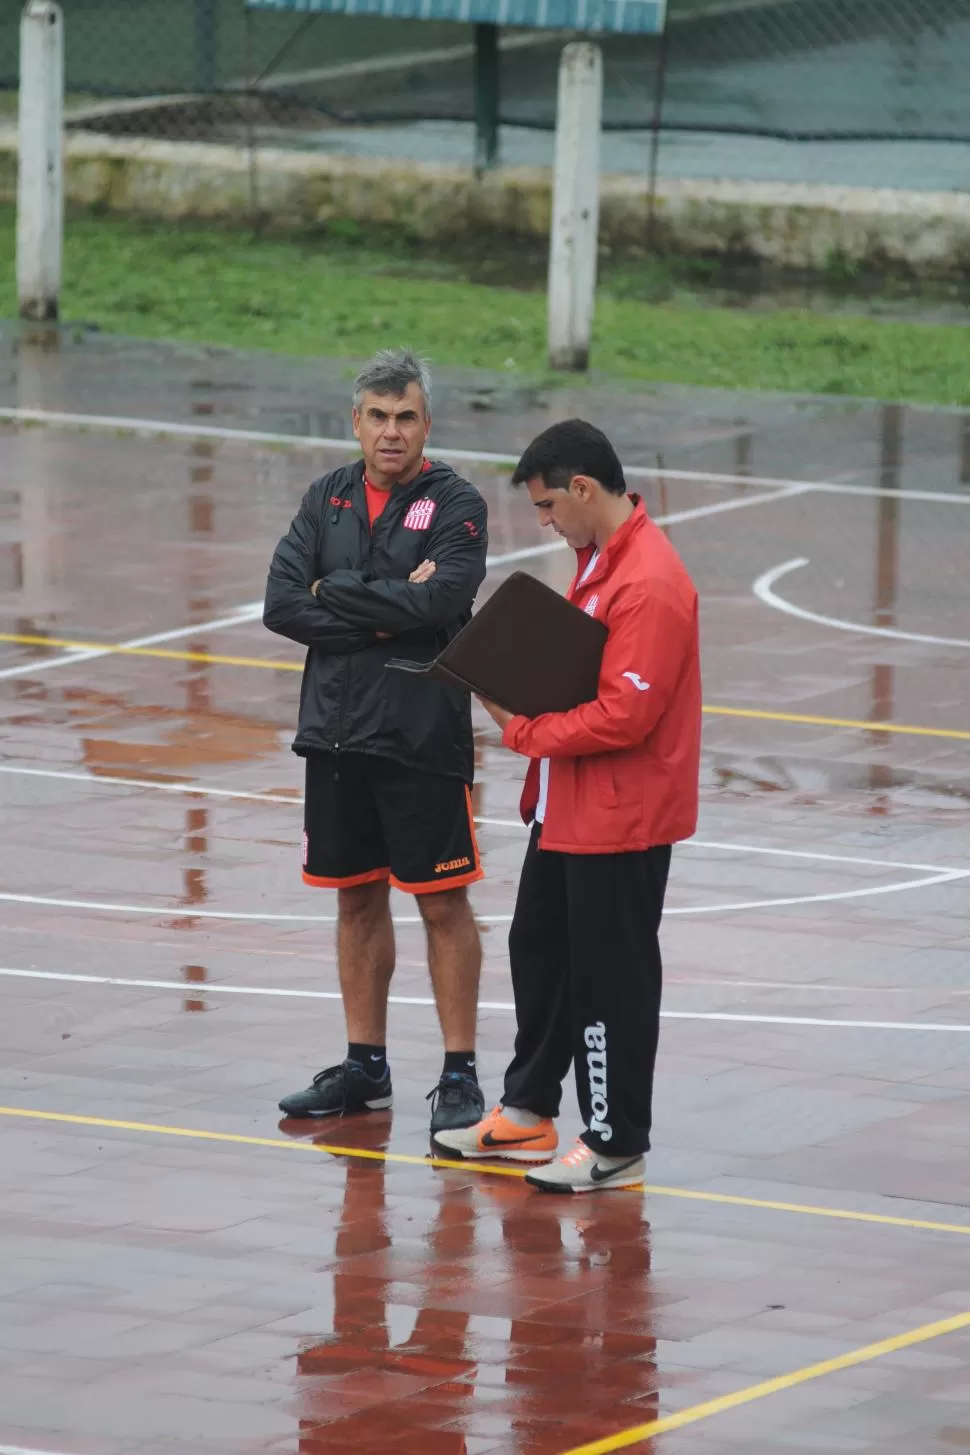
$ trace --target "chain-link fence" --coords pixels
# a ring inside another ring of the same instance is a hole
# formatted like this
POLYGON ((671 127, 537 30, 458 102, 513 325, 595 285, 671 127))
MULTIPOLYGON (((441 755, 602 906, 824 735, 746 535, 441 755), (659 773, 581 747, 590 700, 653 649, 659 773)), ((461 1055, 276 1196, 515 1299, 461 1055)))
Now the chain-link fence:
MULTIPOLYGON (((672 0, 666 37, 614 36, 601 38, 605 61, 604 170, 644 172, 652 128, 660 128, 660 175, 787 181, 824 181, 963 191, 970 181, 970 0, 672 0)), ((469 26, 246 8, 245 0, 64 0, 69 124, 111 134, 290 147, 328 152, 467 161, 472 154, 475 101, 473 31, 469 26)), ((558 58, 567 34, 509 31, 500 38, 499 109, 504 161, 543 163, 551 158, 558 58)), ((0 107, 15 104, 18 0, 7 0, 0 21, 0 107)))

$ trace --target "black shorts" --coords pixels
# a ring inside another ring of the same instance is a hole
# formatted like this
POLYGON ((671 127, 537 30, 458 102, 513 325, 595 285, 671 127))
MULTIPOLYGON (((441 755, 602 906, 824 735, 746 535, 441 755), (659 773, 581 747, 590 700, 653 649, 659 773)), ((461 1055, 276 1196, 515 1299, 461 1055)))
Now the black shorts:
POLYGON ((470 791, 460 779, 423 772, 381 757, 358 754, 309 753, 306 759, 305 827, 303 841, 303 878, 307 884, 328 888, 348 888, 385 879, 397 888, 418 895, 469 885, 483 878, 474 826, 470 791))

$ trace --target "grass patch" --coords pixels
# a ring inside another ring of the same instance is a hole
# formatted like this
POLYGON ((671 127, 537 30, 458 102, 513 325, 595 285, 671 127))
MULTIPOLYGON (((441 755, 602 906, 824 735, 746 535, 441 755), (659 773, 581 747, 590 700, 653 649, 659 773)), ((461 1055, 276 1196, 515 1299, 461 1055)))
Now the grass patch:
MULTIPOLYGON (((381 346, 409 343, 442 365, 470 366, 544 378, 545 307, 540 249, 522 257, 518 287, 479 281, 481 276, 509 276, 493 252, 476 260, 359 235, 350 227, 317 239, 261 240, 215 229, 166 227, 87 215, 71 220, 65 240, 64 320, 125 335, 319 356, 360 357, 381 346)), ((593 362, 597 376, 618 380, 899 399, 970 406, 970 336, 964 326, 885 321, 847 314, 710 306, 699 292, 658 284, 655 264, 626 262, 604 271, 596 315, 593 362)), ((13 209, 0 209, 0 315, 16 316, 13 209)))

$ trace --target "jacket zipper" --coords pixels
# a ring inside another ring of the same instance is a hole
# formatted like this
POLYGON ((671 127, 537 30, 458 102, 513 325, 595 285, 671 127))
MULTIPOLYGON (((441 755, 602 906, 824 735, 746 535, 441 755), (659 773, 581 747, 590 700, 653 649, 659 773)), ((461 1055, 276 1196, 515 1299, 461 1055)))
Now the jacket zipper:
MULTIPOLYGON (((334 781, 340 781, 339 763, 340 741, 346 709, 350 669, 349 661, 345 661, 344 667, 338 728, 333 750, 337 760, 334 767, 334 781)), ((374 532, 384 523, 387 511, 391 504, 390 499, 375 524, 368 529, 368 566, 372 565, 374 539, 374 532)), ((332 514, 332 524, 336 524, 339 507, 334 504, 331 496, 332 514)))
MULTIPOLYGON (((343 727, 346 710, 350 671, 350 662, 348 657, 344 659, 340 708, 338 717, 337 732, 333 749, 336 759, 334 767, 334 782, 339 781, 340 775, 339 764, 340 742, 343 732, 343 727)), ((338 516, 338 509, 343 508, 333 505, 332 524, 336 523, 338 516)), ((345 495, 352 496, 353 490, 352 480, 345 492, 341 492, 341 496, 345 495)))

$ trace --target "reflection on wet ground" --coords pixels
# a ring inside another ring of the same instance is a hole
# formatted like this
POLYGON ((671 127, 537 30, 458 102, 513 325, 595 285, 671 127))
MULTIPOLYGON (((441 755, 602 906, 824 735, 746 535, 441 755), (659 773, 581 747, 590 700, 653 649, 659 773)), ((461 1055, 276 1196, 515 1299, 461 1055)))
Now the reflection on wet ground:
MULTIPOLYGON (((276 1101, 343 1048, 330 895, 299 884, 300 766, 288 751, 299 687, 298 656, 255 620, 268 556, 309 480, 342 457, 337 450, 0 424, 0 776, 4 947, 0 978, 0 1116, 2 1199, 0 1446, 88 1455, 169 1455, 190 1450, 311 1455, 374 1450, 509 1455, 561 1453, 970 1310, 966 1284, 970 859, 967 855, 970 431, 959 413, 675 392, 514 397, 478 378, 442 377, 435 434, 442 447, 512 451, 559 412, 589 412, 617 435, 631 466, 665 460, 666 474, 634 479, 692 569, 703 597, 706 707, 702 829, 675 857, 665 941, 668 980, 649 1191, 565 1203, 531 1194, 517 1178, 429 1164, 425 1099, 441 1056, 419 929, 409 900, 395 898, 399 957, 391 1010, 395 1113, 307 1128, 277 1121, 276 1101), (153 640, 132 653, 89 653, 17 640, 31 635, 105 645, 153 640)), ((0 404, 344 437, 347 381, 342 367, 67 339, 61 348, 5 354, 0 404)), ((939 1455, 967 1441, 968 1334, 960 1329, 641 1441, 655 1455, 854 1451, 939 1455)), ((477 720, 475 805, 487 878, 475 893, 486 945, 480 1060, 489 1095, 496 1094, 513 1035, 504 939, 525 838, 515 813, 521 771, 477 720)), ((491 504, 492 587, 514 565, 566 585, 567 553, 501 560, 544 542, 499 465, 465 464, 491 504)))

